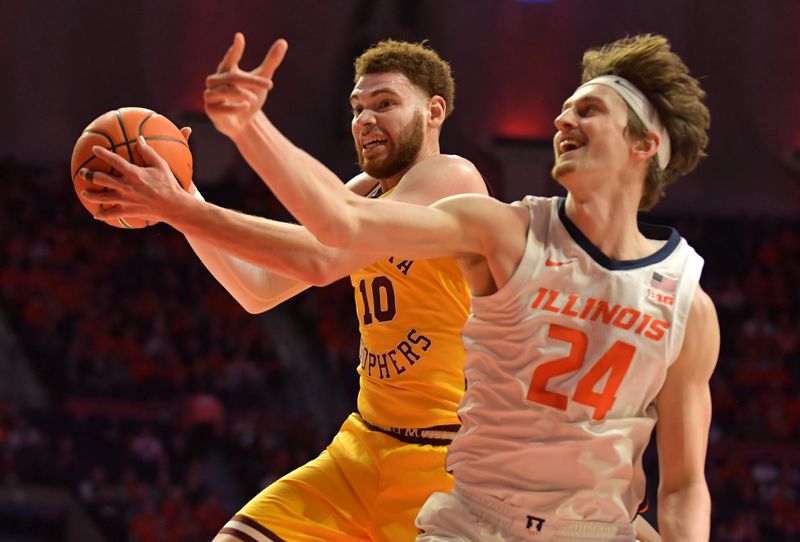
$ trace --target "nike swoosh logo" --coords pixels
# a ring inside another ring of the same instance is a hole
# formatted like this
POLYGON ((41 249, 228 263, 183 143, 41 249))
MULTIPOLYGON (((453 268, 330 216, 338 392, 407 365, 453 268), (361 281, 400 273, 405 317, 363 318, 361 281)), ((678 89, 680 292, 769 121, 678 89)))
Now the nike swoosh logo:
POLYGON ((555 267, 570 264, 575 262, 578 260, 572 259, 574 260, 560 261, 554 261, 548 258, 545 263, 546 266, 551 267, 555 267))

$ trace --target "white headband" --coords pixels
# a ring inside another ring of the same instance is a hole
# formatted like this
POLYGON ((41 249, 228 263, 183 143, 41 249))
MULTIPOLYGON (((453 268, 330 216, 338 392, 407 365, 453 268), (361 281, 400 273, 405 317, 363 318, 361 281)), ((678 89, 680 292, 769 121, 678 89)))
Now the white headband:
POLYGON ((668 132, 661 122, 657 112, 653 106, 643 93, 629 81, 619 76, 601 75, 585 83, 578 88, 594 84, 604 85, 615 90, 635 113, 649 131, 653 131, 660 135, 660 141, 657 152, 658 162, 660 169, 665 170, 671 158, 671 145, 668 132))

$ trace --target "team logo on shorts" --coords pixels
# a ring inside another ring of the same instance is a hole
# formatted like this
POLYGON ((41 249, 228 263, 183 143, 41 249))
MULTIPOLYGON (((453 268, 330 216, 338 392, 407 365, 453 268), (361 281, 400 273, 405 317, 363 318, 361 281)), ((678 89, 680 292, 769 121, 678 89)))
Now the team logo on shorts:
POLYGON ((531 536, 535 536, 541 532, 545 521, 545 519, 530 515, 527 515, 527 523, 526 527, 528 531, 531 536))

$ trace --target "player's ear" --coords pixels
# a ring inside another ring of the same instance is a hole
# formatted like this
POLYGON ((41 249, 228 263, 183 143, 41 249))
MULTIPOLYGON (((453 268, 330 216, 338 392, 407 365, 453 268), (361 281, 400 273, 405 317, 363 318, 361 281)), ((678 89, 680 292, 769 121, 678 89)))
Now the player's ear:
POLYGON ((184 127, 180 128, 180 131, 187 143, 188 143, 190 135, 191 135, 192 131, 191 127, 186 126, 188 127, 184 127))
POLYGON ((632 146, 632 153, 638 158, 642 160, 648 160, 657 153, 660 140, 660 136, 654 131, 648 131, 645 136, 635 141, 632 146))
POLYGON ((447 110, 447 105, 445 101, 441 96, 435 95, 429 99, 428 103, 429 119, 429 124, 434 127, 439 128, 444 121, 447 110))

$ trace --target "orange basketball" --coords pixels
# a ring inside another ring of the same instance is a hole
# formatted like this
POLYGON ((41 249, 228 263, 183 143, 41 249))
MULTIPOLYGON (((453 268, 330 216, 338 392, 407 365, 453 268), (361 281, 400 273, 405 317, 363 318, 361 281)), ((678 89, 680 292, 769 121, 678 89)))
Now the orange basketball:
MULTIPOLYGON (((172 172, 184 190, 188 190, 191 183, 193 170, 193 159, 186 140, 175 125, 165 117, 148 109, 136 107, 125 107, 102 114, 89 124, 78 139, 73 150, 71 160, 71 174, 77 194, 81 202, 92 214, 103 209, 103 205, 85 201, 80 195, 82 191, 103 191, 107 189, 96 186, 82 178, 76 178, 78 171, 83 167, 111 174, 115 173, 113 168, 95 156, 91 150, 94 145, 101 146, 138 165, 145 165, 137 147, 137 138, 141 134, 147 143, 168 163, 172 172)), ((107 220, 109 225, 122 228, 142 228, 153 224, 158 221, 138 218, 107 220)))

